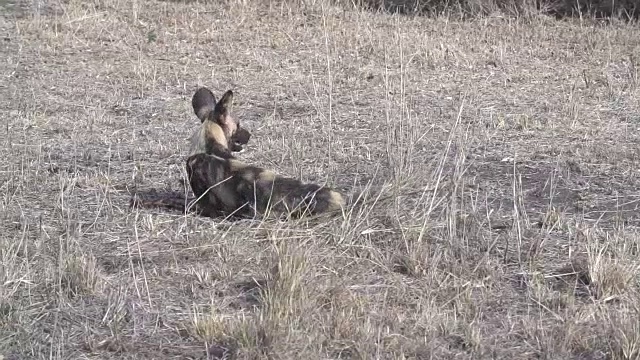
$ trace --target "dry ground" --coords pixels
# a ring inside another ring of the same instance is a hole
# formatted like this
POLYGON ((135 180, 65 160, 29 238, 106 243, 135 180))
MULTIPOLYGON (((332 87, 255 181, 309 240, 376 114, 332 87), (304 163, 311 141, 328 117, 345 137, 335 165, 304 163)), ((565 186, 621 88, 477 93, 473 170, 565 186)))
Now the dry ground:
POLYGON ((201 4, 195 2, 96 0, 92 2, 1 2, 0 116, 0 354, 6 359, 193 359, 197 358, 280 359, 635 359, 640 356, 639 229, 640 30, 637 25, 554 20, 544 17, 514 20, 497 16, 461 22, 445 18, 405 17, 332 7, 322 2, 288 4, 247 1, 201 4), (367 201, 332 219, 291 222, 248 220, 234 223, 159 209, 129 209, 131 195, 167 191, 182 192, 188 136, 199 123, 190 107, 190 97, 200 84, 210 87, 218 96, 228 88, 236 90, 236 114, 254 136, 241 159, 307 180, 330 183, 349 194, 363 190, 367 201))

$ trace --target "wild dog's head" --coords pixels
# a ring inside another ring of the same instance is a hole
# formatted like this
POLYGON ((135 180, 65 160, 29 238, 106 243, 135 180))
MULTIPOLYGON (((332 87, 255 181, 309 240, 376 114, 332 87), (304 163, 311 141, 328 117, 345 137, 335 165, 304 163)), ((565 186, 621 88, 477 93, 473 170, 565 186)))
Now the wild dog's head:
POLYGON ((233 92, 229 90, 225 92, 218 102, 211 91, 204 86, 196 91, 192 99, 192 105, 195 113, 202 122, 203 138, 197 140, 200 142, 205 142, 199 145, 208 148, 213 146, 212 142, 216 143, 215 146, 220 146, 232 152, 239 152, 243 150, 243 145, 247 144, 251 136, 250 132, 240 126, 239 121, 231 116, 232 103, 233 99, 233 92))

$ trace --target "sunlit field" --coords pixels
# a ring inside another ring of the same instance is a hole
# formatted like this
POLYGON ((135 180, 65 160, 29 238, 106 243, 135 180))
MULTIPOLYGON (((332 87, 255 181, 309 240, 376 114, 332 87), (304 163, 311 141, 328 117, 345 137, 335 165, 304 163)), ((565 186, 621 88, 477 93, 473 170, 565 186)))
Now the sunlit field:
POLYGON ((517 17, 498 13, 473 17, 403 15, 330 4, 328 0, 195 2, 99 0, 55 2, 0 2, 0 359, 637 359, 640 355, 640 27, 620 20, 600 21, 589 17, 561 19, 540 15, 517 17), (131 207, 132 198, 170 194, 192 197, 185 171, 189 137, 200 124, 191 106, 191 96, 203 85, 220 97, 229 88, 235 92, 233 113, 253 135, 240 160, 287 176, 334 187, 353 200, 341 215, 286 221, 270 217, 233 221, 163 208, 131 207))

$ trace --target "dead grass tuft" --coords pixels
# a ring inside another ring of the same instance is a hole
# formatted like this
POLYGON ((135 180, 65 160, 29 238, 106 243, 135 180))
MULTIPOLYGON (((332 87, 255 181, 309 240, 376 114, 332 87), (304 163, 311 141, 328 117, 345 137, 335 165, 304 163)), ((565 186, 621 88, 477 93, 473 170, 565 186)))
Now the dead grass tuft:
POLYGON ((586 236, 587 240, 586 249, 588 260, 589 285, 595 298, 605 301, 613 300, 630 292, 634 293, 637 291, 638 267, 640 264, 635 260, 636 256, 636 239, 622 239, 610 238, 608 234, 604 234, 604 238, 601 238, 592 232, 588 232, 586 236), (629 240, 633 241, 633 245, 628 243, 629 240), (631 254, 627 253, 631 250, 631 254))
POLYGON ((94 294, 100 288, 100 274, 97 266, 95 257, 91 256, 75 255, 70 255, 65 258, 60 278, 62 289, 71 297, 94 294))
POLYGON ((192 321, 192 335, 208 344, 212 344, 218 342, 223 343, 228 339, 230 331, 228 330, 229 326, 228 322, 221 316, 215 313, 215 309, 211 309, 209 313, 202 314, 196 308, 194 311, 192 321))
POLYGON ((638 317, 637 309, 621 309, 622 311, 612 319, 608 319, 611 325, 610 331, 612 332, 611 336, 612 344, 612 358, 621 359, 631 359, 640 356, 640 328, 637 321, 633 321, 638 317))

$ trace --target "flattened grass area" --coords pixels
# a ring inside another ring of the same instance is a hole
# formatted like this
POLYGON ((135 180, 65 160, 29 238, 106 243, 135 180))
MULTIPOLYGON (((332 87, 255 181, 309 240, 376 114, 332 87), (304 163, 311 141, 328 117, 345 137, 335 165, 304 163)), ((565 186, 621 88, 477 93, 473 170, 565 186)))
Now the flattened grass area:
POLYGON ((636 359, 640 353, 639 299, 640 107, 640 28, 631 23, 492 16, 466 20, 402 16, 343 8, 324 3, 236 1, 219 3, 102 0, 93 1, 3 3, 0 18, 0 118, 0 354, 6 359, 56 358, 154 359, 432 359, 636 359), (254 135, 240 159, 287 175, 334 186, 348 195, 360 193, 364 200, 337 217, 285 222, 270 218, 235 222, 205 218, 164 209, 128 208, 133 194, 190 193, 184 182, 187 139, 199 124, 190 106, 191 95, 203 84, 219 96, 227 89, 235 90, 235 114, 254 135))

